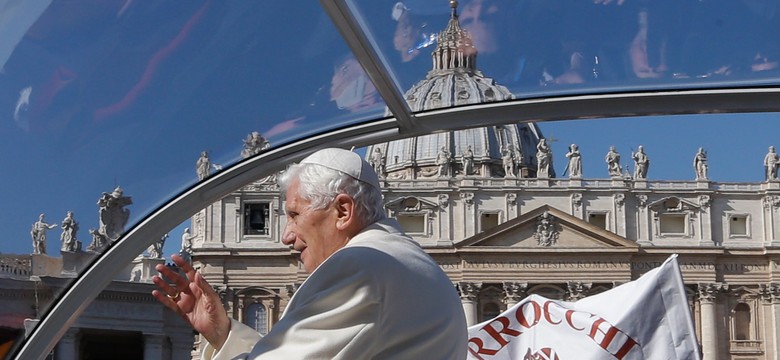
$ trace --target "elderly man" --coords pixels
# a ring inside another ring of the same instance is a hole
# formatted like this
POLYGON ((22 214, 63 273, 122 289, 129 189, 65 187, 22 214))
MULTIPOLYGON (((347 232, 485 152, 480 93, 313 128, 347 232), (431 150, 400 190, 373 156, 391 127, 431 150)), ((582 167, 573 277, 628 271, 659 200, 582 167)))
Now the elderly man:
POLYGON ((355 153, 339 149, 326 149, 316 152, 284 172, 279 182, 286 195, 287 224, 282 241, 300 252, 300 260, 310 275, 290 300, 282 317, 265 337, 228 317, 215 291, 191 266, 178 257, 173 258, 186 274, 186 279, 163 266, 156 268, 174 283, 168 284, 157 275, 153 280, 160 289, 152 292, 159 301, 188 321, 209 343, 203 354, 204 359, 364 359, 375 358, 398 359, 466 359, 467 327, 459 298, 451 282, 438 266, 420 247, 401 231, 397 221, 385 218, 378 178, 372 167, 355 153))

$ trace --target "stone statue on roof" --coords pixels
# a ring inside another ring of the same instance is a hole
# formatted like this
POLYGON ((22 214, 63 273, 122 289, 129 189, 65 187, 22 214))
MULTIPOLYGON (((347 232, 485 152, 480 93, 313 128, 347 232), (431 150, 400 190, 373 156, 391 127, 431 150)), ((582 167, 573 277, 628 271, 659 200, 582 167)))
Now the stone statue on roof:
POLYGON ((614 178, 618 178, 622 176, 621 171, 620 158, 620 154, 616 150, 615 146, 610 146, 609 151, 605 157, 605 162, 607 163, 609 176, 614 178))
POLYGON ((650 162, 649 158, 644 151, 643 146, 639 145, 636 153, 632 153, 632 158, 635 163, 634 175, 634 179, 646 179, 649 167, 650 162))
POLYGON ((132 198, 123 195, 123 191, 120 187, 116 187, 112 193, 104 192, 97 203, 99 207, 99 217, 100 225, 98 232, 103 235, 111 242, 116 241, 124 232, 124 228, 128 221, 130 213, 129 209, 125 209, 125 206, 132 204, 132 198))
POLYGON ((56 227, 56 224, 49 224, 45 222, 45 216, 42 212, 39 216, 38 220, 32 225, 31 234, 33 245, 33 254, 46 254, 46 239, 47 231, 56 227))
POLYGON ((695 171, 696 180, 706 180, 708 177, 708 170, 707 155, 703 148, 700 147, 697 153, 694 158, 693 166, 695 171))
POLYGON ((159 258, 163 258, 163 250, 164 244, 169 235, 166 233, 161 237, 159 241, 153 243, 148 249, 149 257, 152 258, 158 259, 159 258))
POLYGON ((537 159, 537 178, 549 178, 554 173, 552 170, 552 152, 551 148, 547 143, 545 138, 540 138, 537 147, 537 151, 536 155, 537 159))
POLYGON ((780 163, 780 158, 777 153, 774 146, 769 146, 768 152, 765 156, 764 160, 765 174, 765 179, 768 181, 772 181, 777 180, 777 173, 778 163, 780 163))
POLYGON ((257 131, 252 131, 247 137, 244 141, 243 148, 240 154, 242 158, 247 158, 257 154, 266 149, 270 147, 270 143, 257 131))
POLYGON ((62 245, 61 250, 64 251, 70 252, 81 251, 80 246, 77 239, 77 232, 79 228, 79 224, 74 219, 72 211, 68 211, 66 215, 61 224, 62 232, 60 238, 62 245))

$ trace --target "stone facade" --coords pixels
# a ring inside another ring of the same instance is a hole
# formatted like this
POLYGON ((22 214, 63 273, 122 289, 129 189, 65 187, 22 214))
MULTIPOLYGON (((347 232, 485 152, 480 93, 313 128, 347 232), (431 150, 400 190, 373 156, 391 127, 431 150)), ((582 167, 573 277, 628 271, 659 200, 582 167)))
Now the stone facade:
MULTIPOLYGON (((388 215, 398 218, 409 234, 433 256, 460 291, 467 317, 472 324, 491 318, 531 293, 571 302, 635 279, 658 265, 672 253, 678 254, 698 335, 707 359, 775 359, 780 353, 780 252, 776 217, 780 215, 780 188, 776 182, 734 184, 696 181, 645 181, 602 179, 537 179, 473 178, 465 176, 441 180, 382 180, 388 215)), ((207 279, 221 290, 226 307, 233 317, 267 331, 279 317, 296 287, 307 277, 294 252, 279 242, 285 223, 278 189, 272 184, 250 185, 203 210, 198 216, 204 224, 203 233, 195 233, 194 260, 207 279), (246 204, 267 204, 266 234, 248 234, 246 224, 249 218, 246 204)))

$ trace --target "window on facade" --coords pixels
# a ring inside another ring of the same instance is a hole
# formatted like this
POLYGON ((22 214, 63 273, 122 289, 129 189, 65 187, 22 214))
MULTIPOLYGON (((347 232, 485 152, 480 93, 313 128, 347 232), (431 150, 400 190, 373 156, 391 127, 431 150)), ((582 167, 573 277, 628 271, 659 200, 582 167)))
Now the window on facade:
POLYGON ((589 213, 588 218, 588 222, 591 224, 604 229, 607 229, 607 214, 605 213, 589 213))
POLYGON ((268 330, 267 321, 267 311, 265 307, 262 303, 251 303, 246 309, 245 324, 253 329, 259 333, 263 335, 267 334, 268 330))
POLYGON ((660 230, 662 234, 685 234, 685 222, 686 216, 682 214, 662 214, 660 217, 660 230))
POLYGON ((270 223, 269 214, 270 207, 268 203, 248 203, 244 205, 244 235, 268 235, 270 223))
POLYGON ((494 227, 498 226, 499 222, 499 213, 482 213, 480 216, 480 231, 486 231, 494 227))
POLYGON ((747 215, 731 215, 729 223, 729 234, 732 236, 744 236, 748 235, 747 229, 748 229, 747 223, 748 223, 747 215))
POLYGON ((411 234, 421 234, 425 233, 425 216, 421 214, 400 214, 395 217, 405 232, 411 234))
POLYGON ((750 306, 744 303, 740 303, 735 307, 734 312, 734 340, 751 340, 751 333, 750 329, 751 325, 751 315, 750 306))
POLYGON ((497 317, 501 312, 499 305, 493 302, 485 303, 482 309, 482 314, 480 322, 486 321, 497 317))

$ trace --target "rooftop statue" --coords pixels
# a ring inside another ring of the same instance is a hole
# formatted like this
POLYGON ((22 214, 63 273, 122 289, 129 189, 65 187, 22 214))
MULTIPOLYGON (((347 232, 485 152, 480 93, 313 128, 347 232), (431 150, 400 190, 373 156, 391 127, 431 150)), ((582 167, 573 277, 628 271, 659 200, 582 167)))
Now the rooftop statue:
POLYGON ((462 154, 463 172, 464 175, 472 175, 474 172, 474 156, 473 151, 471 145, 468 145, 466 149, 462 154))
POLYGON ((92 242, 87 246, 87 251, 96 252, 100 252, 105 249, 108 244, 108 240, 105 235, 99 233, 97 229, 92 228, 88 231, 92 238, 92 242))
POLYGON ((242 158, 247 158, 257 154, 261 151, 266 149, 270 147, 270 143, 257 131, 252 131, 247 137, 244 141, 243 149, 240 154, 242 158))
POLYGON ((777 180, 777 173, 778 165, 780 162, 780 158, 777 153, 774 146, 769 146, 768 152, 765 156, 764 160, 765 174, 765 179, 768 181, 772 181, 777 180))
POLYGON ((385 175, 385 159, 380 148, 377 147, 371 155, 370 161, 369 161, 375 171, 380 178, 383 178, 385 175))
POLYGON ((184 229, 181 239, 181 248, 179 252, 179 256, 181 256, 184 260, 189 262, 191 258, 193 244, 192 240, 196 237, 190 233, 190 227, 184 229))
POLYGON ((632 159, 635 161, 634 179, 646 179, 650 163, 649 158, 645 153, 641 144, 636 153, 632 153, 632 159))
POLYGON ((551 171, 552 165, 552 152, 551 148, 547 143, 545 138, 540 138, 537 147, 537 151, 536 155, 537 159, 537 178, 545 178, 554 177, 553 174, 555 174, 551 171))
POLYGON ((60 238, 62 244, 61 251, 73 252, 81 250, 77 240, 77 232, 79 228, 79 224, 74 220, 72 211, 68 211, 64 219, 61 224, 62 232, 60 238))
POLYGON ((103 235, 112 242, 118 239, 124 232, 124 228, 129 218, 130 210, 123 207, 132 204, 132 199, 123 195, 123 190, 118 186, 111 194, 104 192, 97 203, 99 207, 99 217, 100 225, 98 232, 103 235))
POLYGON ((56 227, 56 224, 49 224, 45 222, 45 214, 40 214, 38 220, 32 226, 31 233, 33 245, 33 254, 46 254, 46 239, 47 231, 56 227))
POLYGON ((569 159, 566 168, 564 171, 564 175, 568 171, 570 178, 582 178, 582 161, 580 152, 576 144, 570 144, 569 151, 564 155, 569 159))
POLYGON ((164 243, 169 236, 167 233, 162 236, 160 240, 152 244, 148 249, 149 257, 151 258, 160 259, 158 258, 163 258, 163 251, 164 243))
POLYGON ((209 176, 210 174, 211 163, 209 159, 207 151, 203 151, 198 159, 196 163, 196 172, 199 180, 203 180, 209 176))
POLYGON ((700 147, 697 153, 694 158, 693 166, 695 171, 696 180, 706 180, 708 177, 708 170, 707 155, 703 148, 700 147))
POLYGON ((502 163, 505 175, 505 177, 509 178, 511 177, 515 177, 515 164, 514 153, 510 145, 503 147, 502 152, 502 163))
POLYGON ((621 171, 620 158, 620 154, 616 150, 615 146, 610 146, 609 152, 605 155, 605 162, 607 163, 608 171, 610 177, 616 177, 618 178, 622 176, 621 171))

